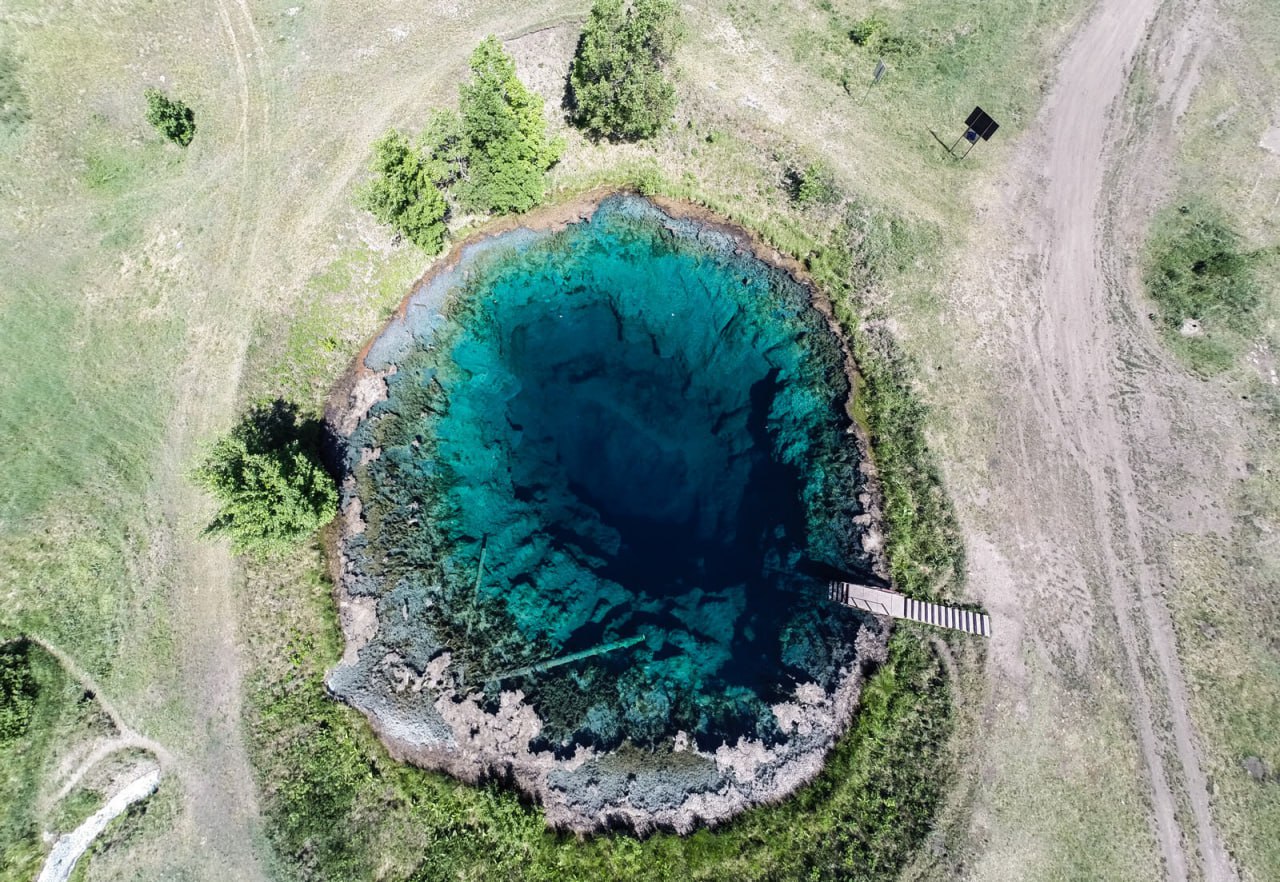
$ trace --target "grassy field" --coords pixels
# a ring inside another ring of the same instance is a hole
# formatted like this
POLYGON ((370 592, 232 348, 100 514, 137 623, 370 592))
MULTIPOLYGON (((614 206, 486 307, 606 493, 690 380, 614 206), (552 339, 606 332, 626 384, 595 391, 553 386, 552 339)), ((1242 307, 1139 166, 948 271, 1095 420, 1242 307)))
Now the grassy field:
MULTIPOLYGON (((969 696, 953 716, 958 740, 927 724, 950 701, 936 656, 908 633, 826 776, 797 801, 751 814, 722 833, 573 843, 544 833, 539 816, 502 792, 466 787, 389 763, 358 717, 322 696, 319 677, 337 650, 327 588, 314 552, 272 572, 242 569, 199 535, 211 509, 185 479, 201 450, 252 399, 279 394, 314 412, 334 379, 426 265, 351 206, 373 140, 390 125, 419 126, 433 108, 453 105, 467 53, 489 31, 502 36, 554 107, 575 30, 538 30, 583 14, 583 3, 440 5, 429 10, 369 2, 221 4, 13 1, 0 16, 0 103, 0 184, 0 264, 17 269, 0 281, 0 443, 8 453, 0 504, 0 622, 55 639, 98 676, 134 725, 180 754, 183 772, 88 867, 87 878, 251 878, 245 867, 328 878, 495 878, 518 868, 529 877, 829 878, 841 852, 856 864, 840 871, 883 879, 927 835, 931 847, 915 857, 916 878, 953 878, 967 859, 964 793, 953 793, 935 830, 913 811, 947 795, 908 791, 904 822, 858 803, 864 787, 924 786, 879 778, 908 750, 947 774, 982 728, 971 718, 983 688, 973 649, 954 647, 969 696), (142 121, 144 87, 160 84, 195 107, 200 131, 187 151, 166 144, 142 121), (259 794, 225 784, 244 740, 258 766, 259 794), (836 820, 866 818, 843 838, 836 820), (242 679, 249 727, 239 726, 242 679), (882 862, 857 860, 871 844, 882 862)), ((570 146, 551 179, 558 197, 601 183, 642 180, 660 191, 697 198, 804 259, 820 280, 849 287, 841 305, 850 324, 870 319, 863 354, 884 385, 945 406, 872 412, 912 464, 925 444, 947 456, 995 418, 990 388, 951 403, 971 318, 943 315, 938 283, 964 239, 976 196, 1032 121, 1054 53, 1084 8, 1084 2, 741 2, 694 3, 685 11, 693 38, 679 56, 677 124, 650 146, 596 146, 565 130, 570 146), (1001 132, 959 165, 944 153, 975 102, 1002 122, 1001 132), (787 171, 824 160, 842 200, 798 204, 787 194, 787 171), (890 72, 868 95, 865 85, 881 55, 890 72)), ((996 733, 1027 744, 995 782, 1000 812, 994 838, 1024 850, 1026 878, 1137 878, 1143 813, 1128 785, 1106 783, 1116 768, 1137 780, 1123 705, 1102 645, 1100 686, 1063 697, 1050 671, 1031 670, 1029 734, 996 733), (1063 718, 1082 723, 1058 745, 1063 718)), ((1231 619, 1189 664, 1203 723, 1215 732, 1215 775, 1232 833, 1264 879, 1275 866, 1276 783, 1255 786, 1239 769, 1245 750, 1277 766, 1259 737, 1275 719, 1274 652, 1224 636, 1275 619, 1255 590, 1256 615, 1231 619)), ((1275 236, 1264 180, 1252 197, 1245 163, 1223 172, 1217 117, 1232 105, 1262 122, 1265 90, 1241 91, 1229 71, 1207 79, 1186 131, 1185 177, 1237 212, 1235 224, 1252 248, 1275 236)), ((924 504, 923 532, 901 528, 898 578, 926 593, 949 586, 953 535, 930 532, 947 507, 931 482, 890 487, 901 526, 924 504)), ((1220 559, 1188 541, 1189 583, 1177 607, 1180 634, 1196 649, 1220 559)), ((1264 555, 1256 586, 1274 581, 1274 549, 1246 530, 1222 542, 1224 556, 1264 555)), ((1262 457, 1242 502, 1273 524, 1275 496, 1262 457)), ((1226 146, 1242 149, 1257 128, 1241 127, 1226 146)), ((1248 35, 1263 59, 1268 30, 1248 35)))

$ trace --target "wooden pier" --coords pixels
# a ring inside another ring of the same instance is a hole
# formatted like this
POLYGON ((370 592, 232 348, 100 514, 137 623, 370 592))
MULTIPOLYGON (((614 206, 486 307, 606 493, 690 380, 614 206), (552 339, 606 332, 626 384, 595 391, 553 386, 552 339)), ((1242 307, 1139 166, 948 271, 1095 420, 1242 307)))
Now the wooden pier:
POLYGON ((836 602, 878 615, 883 615, 961 631, 984 637, 990 637, 991 631, 990 618, 987 614, 952 606, 914 600, 896 592, 848 582, 834 581, 829 584, 829 598, 836 602))

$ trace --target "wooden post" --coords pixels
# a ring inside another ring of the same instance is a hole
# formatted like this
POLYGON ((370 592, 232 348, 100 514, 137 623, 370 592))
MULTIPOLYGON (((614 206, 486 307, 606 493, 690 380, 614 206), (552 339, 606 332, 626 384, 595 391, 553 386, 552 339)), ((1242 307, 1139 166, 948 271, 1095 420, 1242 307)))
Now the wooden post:
POLYGON ((487 679, 494 682, 546 671, 550 669, 577 661, 617 650, 631 647, 645 639, 643 635, 637 635, 624 639, 603 644, 584 650, 554 658, 550 660, 510 670, 493 676, 487 679))

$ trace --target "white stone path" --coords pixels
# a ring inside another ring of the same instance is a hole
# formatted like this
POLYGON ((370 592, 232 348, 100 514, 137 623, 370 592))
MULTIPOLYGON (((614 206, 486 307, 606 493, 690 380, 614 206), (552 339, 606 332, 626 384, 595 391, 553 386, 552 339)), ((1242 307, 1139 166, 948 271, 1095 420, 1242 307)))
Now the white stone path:
POLYGON ((146 770, 108 800, 106 804, 73 831, 60 837, 51 851, 42 870, 37 878, 37 882, 66 882, 78 861, 96 837, 102 833, 110 822, 125 811, 130 805, 151 795, 159 785, 161 774, 160 769, 152 767, 146 770))

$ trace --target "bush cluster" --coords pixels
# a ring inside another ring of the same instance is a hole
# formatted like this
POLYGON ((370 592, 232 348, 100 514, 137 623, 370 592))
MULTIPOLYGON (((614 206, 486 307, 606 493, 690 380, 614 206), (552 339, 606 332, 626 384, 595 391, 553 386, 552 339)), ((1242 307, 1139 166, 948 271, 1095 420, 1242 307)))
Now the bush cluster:
POLYGON ((29 661, 29 645, 24 639, 0 646, 0 743, 11 741, 25 734, 30 725, 38 694, 37 684, 32 674, 29 661))
POLYGON ((802 167, 793 166, 787 169, 784 175, 784 185, 787 193, 792 202, 801 206, 830 205, 840 201, 841 196, 834 172, 827 163, 821 161, 808 164, 802 167))
POLYGON ((872 16, 853 23, 847 36, 855 44, 881 56, 900 58, 914 54, 920 50, 918 42, 912 38, 895 32, 885 20, 876 16, 872 16))
POLYGON ((542 100, 527 89, 516 76, 514 62, 492 35, 477 47, 470 59, 471 79, 460 86, 460 113, 438 112, 415 141, 397 130, 390 131, 374 144, 373 179, 360 193, 360 204, 393 229, 432 255, 442 250, 447 237, 448 191, 466 208, 485 213, 525 212, 539 203, 546 193, 545 172, 558 160, 562 144, 547 136, 542 100))
POLYGON ((595 0, 579 43, 570 75, 570 98, 575 123, 592 136, 611 140, 632 141, 653 137, 671 118, 675 108, 675 91, 664 72, 684 34, 676 4, 670 0, 595 0))
POLYGON ((147 89, 145 93, 147 104, 146 119, 172 142, 186 148, 193 140, 196 129, 194 111, 180 100, 170 98, 157 89, 147 89))
POLYGON ((194 475, 220 502, 219 512, 208 531, 229 536, 236 550, 264 556, 288 550, 337 515, 337 493, 335 483, 320 460, 320 427, 315 421, 299 421, 295 407, 279 400, 252 408, 229 434, 219 440, 194 475))

